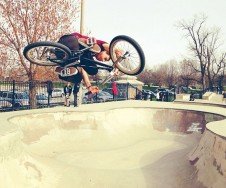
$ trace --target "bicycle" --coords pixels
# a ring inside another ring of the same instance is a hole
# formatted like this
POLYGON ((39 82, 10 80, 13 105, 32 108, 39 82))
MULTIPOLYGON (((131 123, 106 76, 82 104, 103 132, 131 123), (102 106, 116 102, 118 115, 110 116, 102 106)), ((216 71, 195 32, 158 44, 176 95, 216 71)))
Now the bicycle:
POLYGON ((68 67, 72 66, 77 67, 85 67, 86 65, 80 63, 83 61, 87 61, 91 62, 95 64, 95 68, 109 71, 110 72, 109 76, 101 83, 103 84, 113 78, 114 73, 117 69, 123 73, 129 75, 137 75, 143 71, 145 64, 145 56, 143 51, 141 47, 135 40, 128 36, 124 35, 120 35, 115 37, 111 40, 110 45, 109 51, 111 59, 113 63, 112 65, 108 65, 104 63, 93 58, 95 54, 100 52, 100 48, 95 45, 95 40, 92 38, 88 38, 86 43, 79 40, 80 49, 76 51, 72 51, 66 46, 62 44, 56 42, 46 41, 35 42, 27 45, 24 49, 23 54, 27 60, 28 60, 32 63, 43 66, 59 66, 64 68, 61 72, 61 76, 65 77, 71 75, 70 70, 68 67), (120 57, 116 57, 115 52, 116 48, 122 51, 122 55, 120 57), (92 58, 87 58, 87 53, 89 53, 92 58))

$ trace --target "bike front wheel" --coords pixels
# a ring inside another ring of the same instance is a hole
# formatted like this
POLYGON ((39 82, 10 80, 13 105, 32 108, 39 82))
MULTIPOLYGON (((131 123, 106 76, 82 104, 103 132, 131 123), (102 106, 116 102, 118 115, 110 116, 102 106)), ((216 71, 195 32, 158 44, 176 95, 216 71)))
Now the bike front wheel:
POLYGON ((32 63, 43 66, 54 66, 59 65, 64 63, 70 58, 71 54, 71 52, 69 48, 59 43, 46 41, 40 41, 42 42, 37 42, 27 45, 24 49, 23 54, 27 60, 31 62, 32 63))
POLYGON ((145 56, 143 51, 139 44, 133 39, 130 37, 123 35, 121 35, 114 38, 113 38, 110 44, 110 55, 113 62, 118 69, 122 72, 128 75, 136 75, 142 72, 144 68, 145 64, 145 56), (118 61, 119 57, 118 57, 115 52, 118 50, 122 54, 120 60, 121 61, 118 61))

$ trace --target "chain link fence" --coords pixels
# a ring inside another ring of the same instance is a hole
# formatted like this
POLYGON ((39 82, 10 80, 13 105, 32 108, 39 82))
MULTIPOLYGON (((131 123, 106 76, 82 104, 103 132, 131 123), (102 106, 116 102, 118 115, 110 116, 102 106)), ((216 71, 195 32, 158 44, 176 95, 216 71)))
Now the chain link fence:
MULTIPOLYGON (((21 82, 13 80, 14 81, 0 81, 0 111, 10 111, 30 109, 39 108, 44 108, 56 106, 63 106, 65 103, 64 86, 67 84, 64 82, 54 82, 48 81, 42 82, 38 81, 28 82, 21 82)), ((123 100, 132 100, 136 98, 140 90, 129 83, 117 85, 117 93, 113 92, 110 82, 104 86, 106 87, 101 87, 100 92, 96 94, 87 95, 87 89, 79 85, 73 85, 73 91, 70 97, 70 105, 77 106, 81 104, 96 103, 116 101, 123 100)))

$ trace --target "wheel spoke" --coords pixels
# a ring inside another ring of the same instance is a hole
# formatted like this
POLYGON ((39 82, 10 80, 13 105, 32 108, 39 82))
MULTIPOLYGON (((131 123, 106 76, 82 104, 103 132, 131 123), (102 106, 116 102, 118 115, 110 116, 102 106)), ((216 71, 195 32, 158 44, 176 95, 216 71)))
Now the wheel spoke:
POLYGON ((28 56, 30 60, 39 64, 45 64, 54 65, 57 63, 52 62, 53 60, 60 63, 64 61, 64 59, 67 59, 68 55, 61 49, 53 47, 47 46, 38 46, 33 48, 28 51, 28 56), (57 55, 55 53, 56 49, 60 55, 61 58, 57 58, 57 55))
MULTIPOLYGON (((123 70, 126 69, 126 71, 132 72, 135 71, 140 68, 140 60, 141 62, 139 55, 137 51, 129 42, 125 41, 118 41, 114 48, 117 49, 122 50, 124 54, 125 51, 130 53, 129 54, 128 57, 124 60, 120 62, 119 61, 119 65, 123 70)), ((116 60, 116 55, 114 55, 113 56, 116 60)))

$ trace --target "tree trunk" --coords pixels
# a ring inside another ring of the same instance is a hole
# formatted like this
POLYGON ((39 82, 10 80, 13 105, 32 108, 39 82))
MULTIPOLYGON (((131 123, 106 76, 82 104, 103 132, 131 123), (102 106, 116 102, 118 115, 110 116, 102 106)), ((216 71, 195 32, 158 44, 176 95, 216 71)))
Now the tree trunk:
POLYGON ((205 75, 203 74, 201 74, 201 79, 203 94, 205 92, 206 86, 205 75))
POLYGON ((33 77, 31 73, 29 76, 29 94, 30 108, 33 109, 37 108, 36 95, 36 83, 33 79, 33 77))

